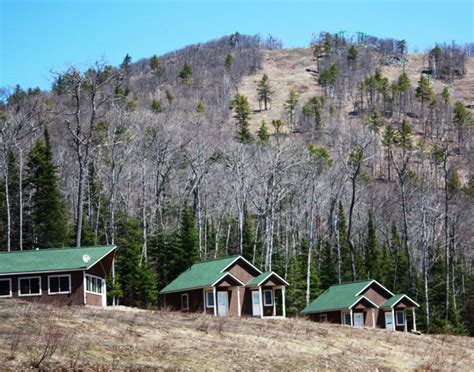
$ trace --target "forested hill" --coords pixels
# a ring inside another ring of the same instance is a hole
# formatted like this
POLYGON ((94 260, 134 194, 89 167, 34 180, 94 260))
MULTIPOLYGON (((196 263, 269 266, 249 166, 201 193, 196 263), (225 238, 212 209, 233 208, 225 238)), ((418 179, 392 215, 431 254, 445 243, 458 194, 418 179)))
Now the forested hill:
POLYGON ((263 269, 277 271, 291 283, 288 293, 288 313, 295 313, 332 283, 370 277, 378 280, 396 293, 407 293, 422 306, 418 321, 426 331, 474 332, 474 281, 473 272, 474 174, 472 125, 473 73, 472 46, 436 45, 425 54, 408 55, 406 42, 365 36, 356 41, 324 33, 314 38, 309 48, 285 50, 277 39, 237 34, 135 62, 128 54, 118 68, 99 62, 84 72, 72 68, 56 76, 50 93, 34 89, 5 91, 0 114, 1 175, 0 194, 0 247, 12 250, 71 245, 118 244, 118 285, 109 292, 126 305, 157 305, 157 291, 193 262, 239 252, 263 269))

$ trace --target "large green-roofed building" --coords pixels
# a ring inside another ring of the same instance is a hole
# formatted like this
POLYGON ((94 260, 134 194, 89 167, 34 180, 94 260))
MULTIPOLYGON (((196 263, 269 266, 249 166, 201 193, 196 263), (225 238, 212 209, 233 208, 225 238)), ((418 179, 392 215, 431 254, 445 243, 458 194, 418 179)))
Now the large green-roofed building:
POLYGON ((114 269, 115 246, 97 246, 93 247, 67 248, 57 248, 4 252, 0 253, 0 300, 14 298, 46 303, 81 304, 86 304, 102 306, 106 306, 106 277, 114 275, 114 269))

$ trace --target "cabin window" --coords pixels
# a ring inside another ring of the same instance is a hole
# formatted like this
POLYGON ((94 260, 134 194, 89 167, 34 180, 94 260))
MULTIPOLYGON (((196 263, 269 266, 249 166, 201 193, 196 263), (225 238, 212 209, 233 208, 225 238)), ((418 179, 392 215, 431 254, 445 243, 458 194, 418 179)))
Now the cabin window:
POLYGON ((213 308, 214 306, 214 295, 213 291, 206 291, 206 307, 209 308, 213 308))
POLYGON ((346 325, 351 325, 351 317, 350 313, 344 313, 343 316, 343 324, 346 325))
POLYGON ((41 295, 41 278, 39 277, 26 277, 24 278, 19 278, 19 296, 34 296, 41 295))
POLYGON ((396 324, 397 326, 401 326, 405 325, 405 314, 403 310, 401 311, 396 311, 396 324))
POLYGON ((102 291, 103 279, 101 278, 89 275, 86 275, 86 292, 88 292, 96 294, 102 294, 102 291))
POLYGON ((320 322, 327 322, 327 314, 321 314, 320 317, 320 322))
POLYGON ((272 306, 273 304, 273 291, 271 290, 264 290, 264 305, 267 306, 272 306))
POLYGON ((181 309, 184 310, 189 310, 189 299, 188 294, 182 294, 181 297, 181 309))
POLYGON ((67 294, 71 293, 71 276, 69 275, 59 275, 57 276, 50 276, 48 277, 49 283, 48 294, 67 294))
POLYGON ((11 284, 11 279, 0 279, 0 298, 5 298, 12 297, 11 284))

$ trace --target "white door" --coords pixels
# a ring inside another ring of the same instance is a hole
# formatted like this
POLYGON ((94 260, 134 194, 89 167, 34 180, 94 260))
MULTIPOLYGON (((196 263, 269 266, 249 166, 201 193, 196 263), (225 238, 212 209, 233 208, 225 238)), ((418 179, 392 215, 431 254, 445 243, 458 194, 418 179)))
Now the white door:
POLYGON ((392 313, 390 312, 385 312, 385 328, 391 330, 393 330, 393 324, 392 313))
POLYGON ((252 291, 252 312, 253 316, 261 316, 260 307, 260 303, 259 292, 257 291, 252 291))
POLYGON ((218 293, 217 291, 218 303, 218 315, 221 316, 227 316, 228 314, 228 292, 226 291, 219 291, 218 293))
POLYGON ((363 327, 364 325, 364 314, 362 313, 354 313, 354 326, 357 327, 363 327))

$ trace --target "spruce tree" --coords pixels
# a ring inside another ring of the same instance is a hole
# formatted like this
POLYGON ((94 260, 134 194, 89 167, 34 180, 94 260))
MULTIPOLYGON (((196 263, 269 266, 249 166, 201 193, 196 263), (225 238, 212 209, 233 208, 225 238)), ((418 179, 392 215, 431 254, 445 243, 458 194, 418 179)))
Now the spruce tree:
POLYGON ((169 280, 174 280, 177 276, 199 260, 198 243, 198 234, 196 229, 193 208, 186 203, 183 207, 181 218, 180 227, 176 234, 175 245, 170 250, 170 261, 169 280))
POLYGON ((67 233, 66 217, 62 197, 58 185, 59 177, 57 173, 57 168, 53 161, 53 155, 48 130, 44 130, 44 141, 38 140, 30 152, 28 157, 26 182, 31 202, 30 211, 30 215, 32 230, 30 238, 30 245, 41 248, 62 246, 66 243, 67 233))
POLYGON ((182 81, 188 83, 186 84, 191 84, 192 82, 191 77, 192 73, 192 69, 190 65, 186 62, 185 63, 183 67, 178 76, 182 81))
POLYGON ((257 133, 257 136, 259 140, 262 144, 265 144, 269 142, 270 136, 268 129, 268 127, 265 121, 263 119, 260 127, 257 133))
POLYGON ((150 60, 150 67, 153 74, 158 76, 161 72, 161 65, 159 59, 156 55, 153 55, 151 59, 150 60))
POLYGON ((149 262, 143 261, 142 254, 142 233, 140 224, 137 220, 124 215, 118 217, 117 230, 117 247, 118 245, 116 266, 118 286, 122 293, 122 301, 124 305, 131 306, 146 307, 156 305, 157 301, 157 282, 155 273, 149 262))
POLYGON ((320 286, 322 290, 326 290, 332 285, 337 283, 337 257, 335 256, 332 248, 328 241, 323 242, 321 265, 320 274, 320 286))
POLYGON ((253 138, 249 128, 250 112, 250 106, 247 97, 238 93, 234 97, 232 104, 232 108, 234 111, 234 117, 237 121, 238 128, 237 133, 237 140, 243 143, 249 143, 253 141, 253 138))
POLYGON ((422 74, 418 83, 418 85, 415 91, 415 96, 421 103, 421 115, 423 118, 424 112, 424 107, 426 102, 429 102, 432 96, 432 90, 429 78, 426 76, 422 74))
POLYGON ((258 83, 257 87, 257 91, 259 100, 259 104, 264 103, 264 110, 268 110, 268 104, 271 103, 271 97, 273 94, 268 75, 264 74, 262 78, 258 83))
POLYGON ((161 101, 162 100, 158 100, 154 99, 152 101, 151 108, 154 113, 162 113, 163 111, 163 105, 161 101))
POLYGON ((379 251, 377 239, 375 226, 373 218, 373 214, 372 210, 369 210, 368 217, 367 234, 367 238, 365 244, 365 267, 366 277, 369 278, 380 280, 379 269, 379 251))
POLYGON ((340 199, 338 209, 338 225, 337 223, 339 241, 340 253, 341 263, 340 261, 341 271, 341 282, 347 282, 352 280, 351 266, 350 257, 350 251, 348 243, 346 238, 347 236, 347 228, 346 221, 343 204, 340 199))
POLYGON ((284 104, 285 109, 290 127, 291 129, 295 124, 295 112, 299 102, 299 96, 297 92, 293 89, 291 89, 289 93, 288 97, 284 104))

